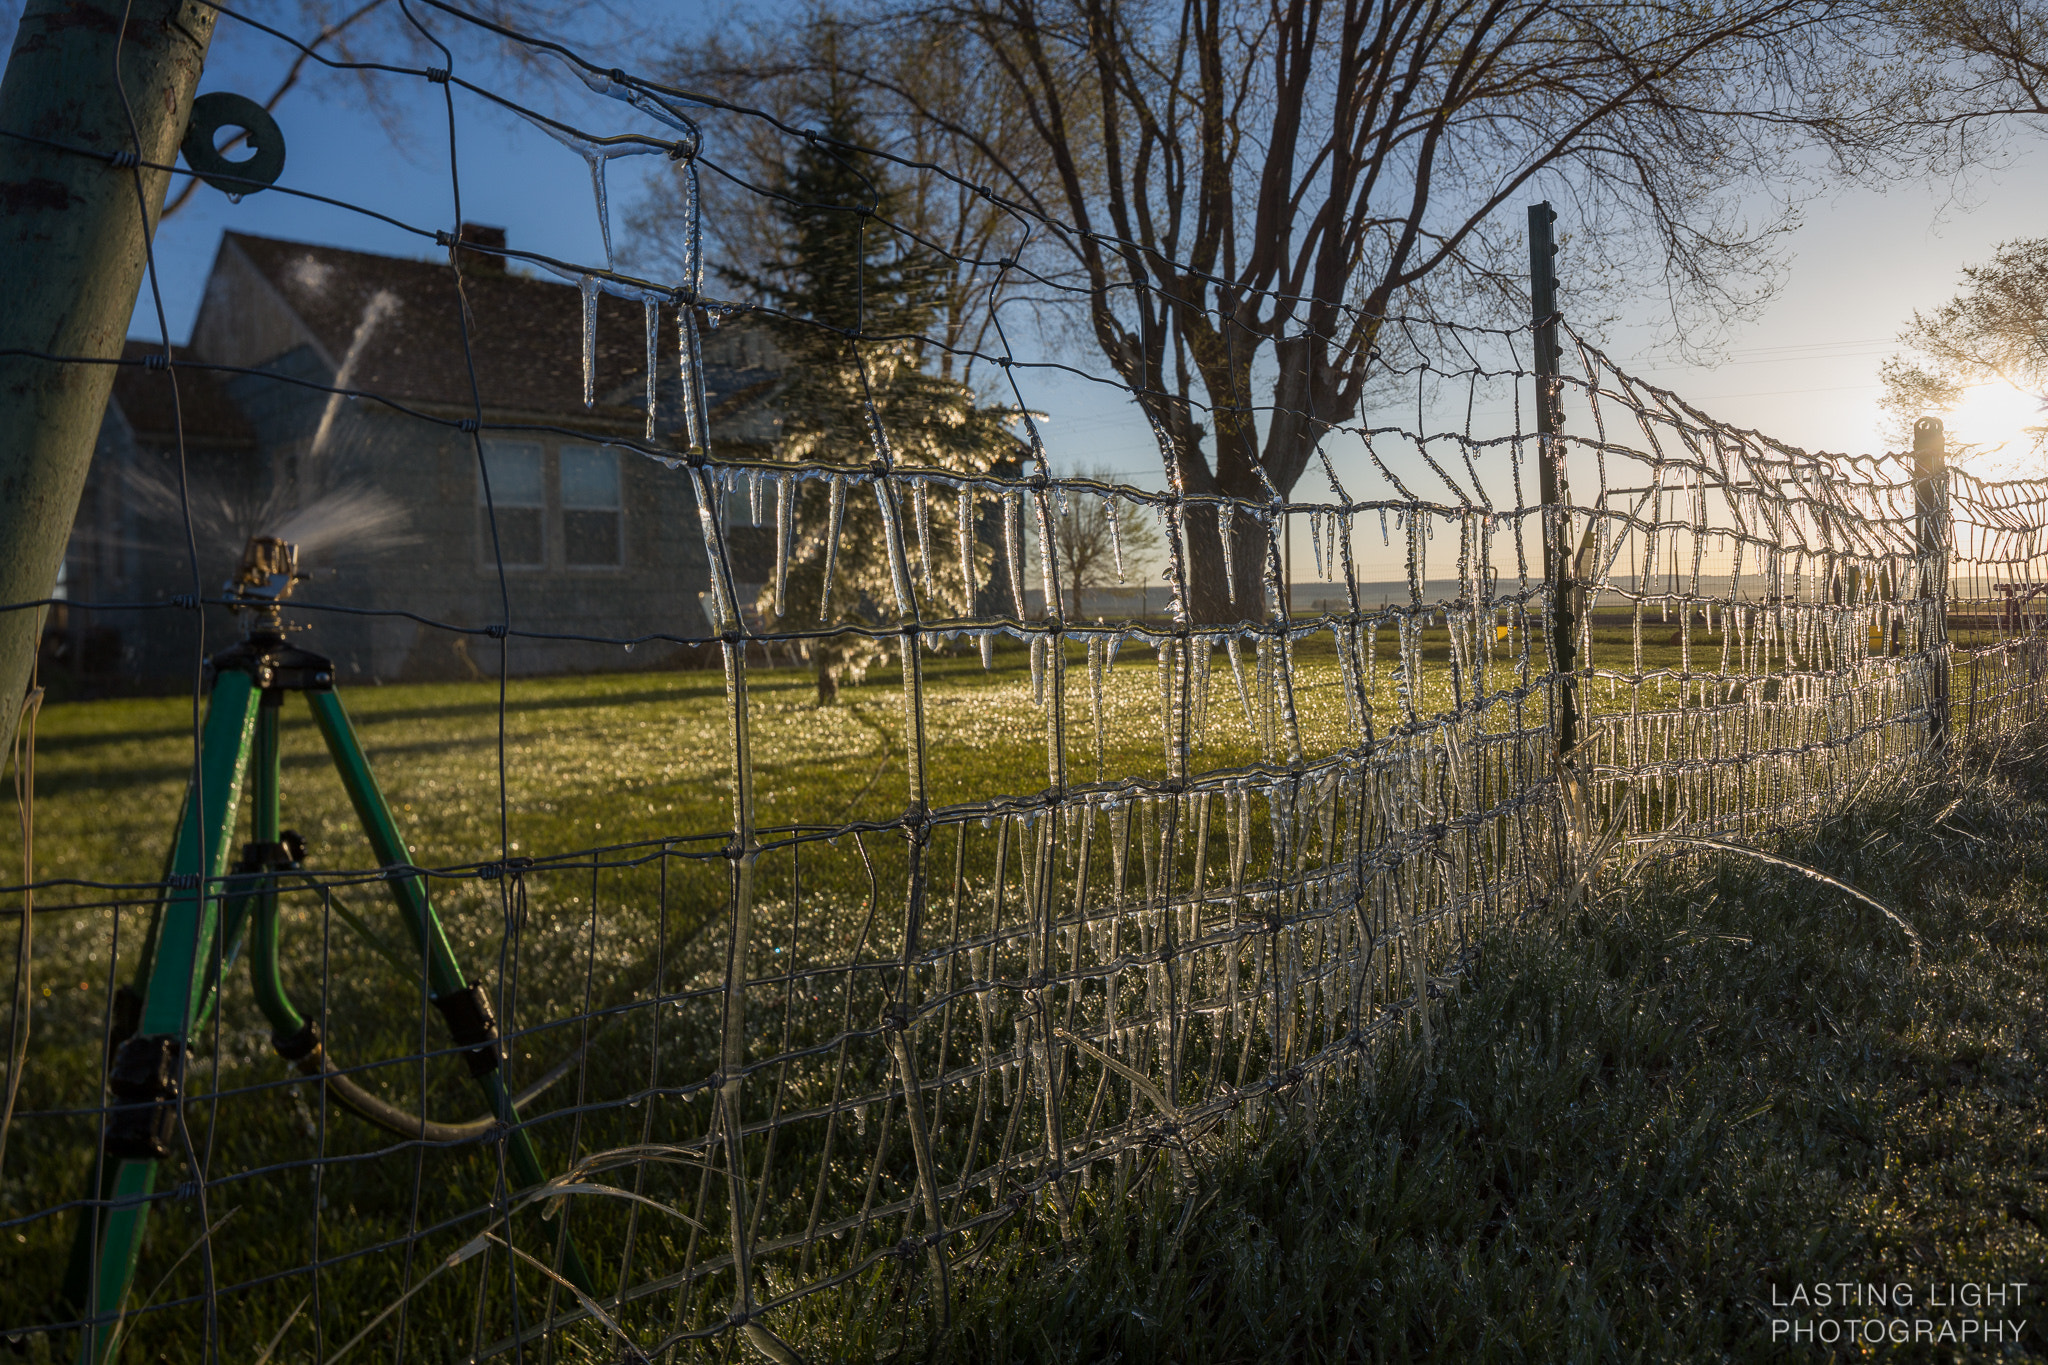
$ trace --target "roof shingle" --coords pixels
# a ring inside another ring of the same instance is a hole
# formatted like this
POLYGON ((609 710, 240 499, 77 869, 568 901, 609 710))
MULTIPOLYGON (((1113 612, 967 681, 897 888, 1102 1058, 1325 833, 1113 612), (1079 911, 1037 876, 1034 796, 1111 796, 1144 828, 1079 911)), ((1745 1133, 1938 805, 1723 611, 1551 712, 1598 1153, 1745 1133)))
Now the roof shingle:
MULTIPOLYGON (((228 239, 278 292, 337 366, 343 366, 360 327, 369 329, 346 386, 416 404, 465 409, 473 404, 469 366, 473 359, 477 394, 484 409, 624 424, 640 422, 645 400, 646 324, 641 306, 606 295, 598 297, 594 411, 583 407, 582 298, 572 285, 507 273, 465 270, 460 294, 446 262, 416 260, 232 233, 228 239), (467 298, 469 324, 464 326, 463 298, 467 298)), ((757 400, 771 372, 709 368, 706 375, 714 410, 744 394, 757 400)), ((657 336, 661 368, 673 372, 676 354, 673 310, 662 308, 657 336)))

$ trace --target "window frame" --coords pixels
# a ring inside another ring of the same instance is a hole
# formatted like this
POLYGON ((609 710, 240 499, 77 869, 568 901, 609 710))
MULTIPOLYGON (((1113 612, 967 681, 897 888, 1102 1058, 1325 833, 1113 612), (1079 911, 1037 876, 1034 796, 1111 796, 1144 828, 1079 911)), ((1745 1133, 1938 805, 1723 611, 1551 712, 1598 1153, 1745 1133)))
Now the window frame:
POLYGON ((618 573, 627 567, 625 471, 618 448, 604 443, 563 441, 554 450, 556 519, 560 525, 560 567, 565 573, 618 573), (611 561, 575 562, 570 561, 569 515, 573 512, 608 512, 615 518, 615 556, 611 561), (587 453, 609 461, 612 477, 612 503, 609 507, 569 503, 565 467, 572 454, 587 453))

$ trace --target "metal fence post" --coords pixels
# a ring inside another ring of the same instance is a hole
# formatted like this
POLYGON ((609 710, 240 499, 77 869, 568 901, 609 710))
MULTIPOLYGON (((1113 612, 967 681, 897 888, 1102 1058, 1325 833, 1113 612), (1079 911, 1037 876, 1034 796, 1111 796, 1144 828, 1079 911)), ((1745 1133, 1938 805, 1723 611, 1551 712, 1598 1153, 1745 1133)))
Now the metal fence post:
MULTIPOLYGON (((199 0, 31 0, 21 18, 0 89, 0 605, 50 597, 68 542, 116 368, 109 363, 62 363, 40 357, 82 357, 101 362, 119 359, 145 265, 145 209, 152 232, 171 175, 136 163, 170 164, 176 157, 217 15, 199 0)), ((0 754, 8 751, 39 642, 39 610, 0 611, 0 754)))
POLYGON ((1564 445, 1560 438, 1562 423, 1560 365, 1554 225, 1557 215, 1547 201, 1528 208, 1532 314, 1534 336, 1540 491, 1542 511, 1544 570, 1551 596, 1550 660, 1558 691, 1558 757, 1563 760, 1577 746, 1579 722, 1575 652, 1576 632, 1571 531, 1564 445))
POLYGON ((1929 604, 1922 614, 1929 634, 1923 637, 1920 649, 1930 657, 1928 692, 1930 749, 1940 750, 1948 744, 1950 728, 1950 683, 1951 665, 1947 624, 1947 559, 1950 540, 1947 492, 1945 430, 1941 419, 1924 417, 1915 422, 1913 452, 1917 550, 1922 564, 1921 598, 1929 604))

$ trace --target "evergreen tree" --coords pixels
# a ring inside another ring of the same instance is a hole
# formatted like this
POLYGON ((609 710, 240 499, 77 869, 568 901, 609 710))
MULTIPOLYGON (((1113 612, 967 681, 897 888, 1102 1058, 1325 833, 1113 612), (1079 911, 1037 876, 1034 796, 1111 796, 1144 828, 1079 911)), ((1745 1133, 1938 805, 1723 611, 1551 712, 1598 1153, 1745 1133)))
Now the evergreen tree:
MULTIPOLYGON (((801 482, 785 591, 764 587, 760 609, 780 630, 812 630, 821 625, 892 624, 900 618, 880 497, 890 497, 911 589, 923 620, 972 615, 976 583, 965 581, 958 544, 958 500, 951 487, 914 478, 879 478, 886 468, 980 474, 1020 446, 1005 426, 1015 409, 978 403, 972 389, 927 369, 927 335, 937 312, 942 263, 931 251, 893 233, 886 224, 901 219, 901 193, 881 160, 847 148, 865 144, 859 114, 845 97, 830 92, 818 104, 822 136, 799 147, 778 178, 781 255, 753 272, 727 272, 778 312, 770 325, 788 364, 779 402, 778 459, 837 468, 844 502, 836 547, 831 543, 832 479, 801 482), (924 563, 918 531, 921 498, 932 562, 924 563)), ((817 674, 819 704, 833 704, 842 677, 861 678, 883 646, 860 634, 835 634, 804 646, 817 674)), ((970 534, 974 576, 986 580, 991 551, 970 534)))

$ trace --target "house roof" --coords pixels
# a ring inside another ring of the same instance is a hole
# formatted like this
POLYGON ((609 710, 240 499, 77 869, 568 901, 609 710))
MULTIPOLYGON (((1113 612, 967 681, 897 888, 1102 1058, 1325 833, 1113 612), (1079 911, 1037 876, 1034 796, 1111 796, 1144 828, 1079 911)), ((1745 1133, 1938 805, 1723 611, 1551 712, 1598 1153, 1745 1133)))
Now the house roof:
MULTIPOLYGON (((416 404, 465 410, 471 407, 470 362, 474 363, 478 396, 487 410, 522 412, 574 422, 641 423, 645 402, 646 330, 642 305, 606 295, 598 296, 595 409, 583 407, 582 295, 574 285, 472 266, 464 269, 462 296, 447 262, 410 259, 228 232, 227 243, 242 254, 307 329, 330 364, 348 371, 345 386, 416 404), (360 328, 368 328, 353 367, 347 360, 360 328), (466 295, 470 322, 466 347, 462 302, 466 295)), ((774 372, 707 366, 705 376, 713 413, 759 401, 773 386, 774 372)), ((662 308, 657 328, 658 369, 673 377, 677 348, 673 309, 662 308)))
MULTIPOLYGON (((187 445, 226 449, 250 449, 256 445, 256 433, 228 396, 215 373, 202 369, 179 369, 175 376, 175 396, 172 373, 130 363, 119 366, 114 381, 113 396, 136 439, 150 444, 175 446, 181 429, 187 445)), ((123 361, 135 362, 163 352, 159 343, 130 339, 124 344, 123 361)), ((173 358, 184 358, 174 349, 173 358)))

